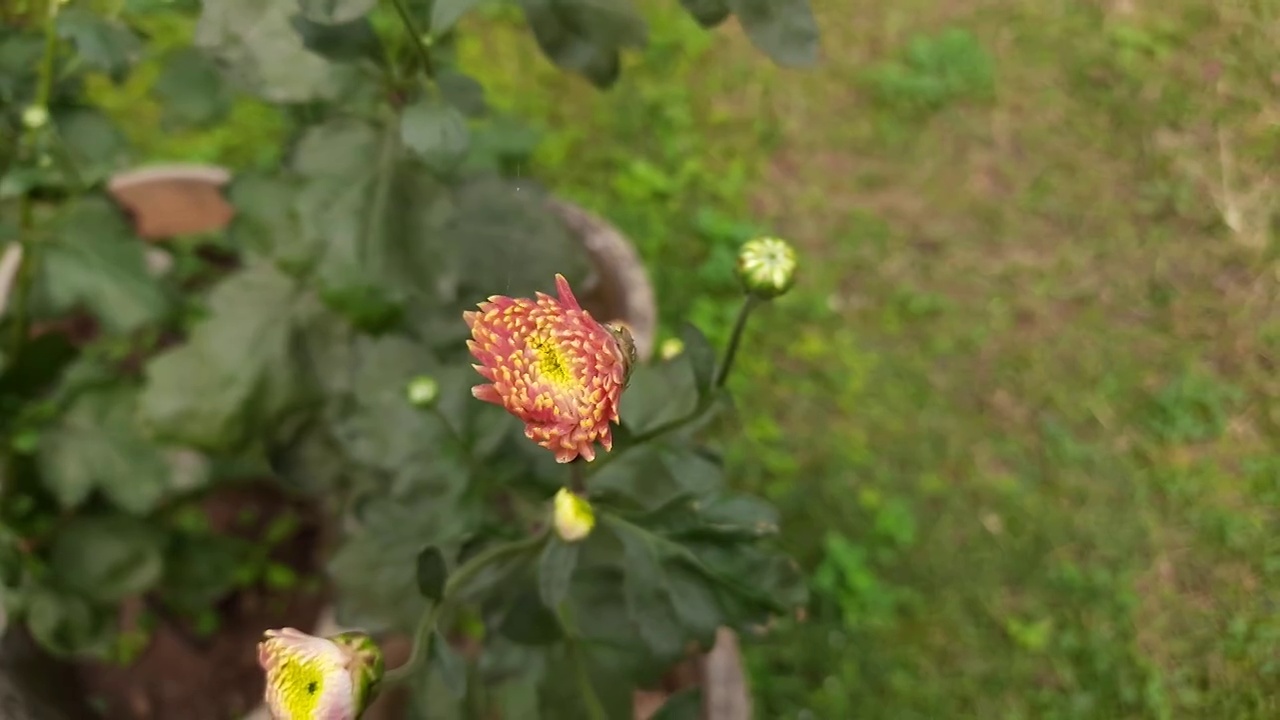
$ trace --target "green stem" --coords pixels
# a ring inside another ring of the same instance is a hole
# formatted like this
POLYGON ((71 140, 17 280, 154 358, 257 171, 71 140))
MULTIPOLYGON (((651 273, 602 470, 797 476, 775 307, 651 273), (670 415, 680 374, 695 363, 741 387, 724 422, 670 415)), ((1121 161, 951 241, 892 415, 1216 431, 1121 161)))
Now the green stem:
POLYGON ((723 387, 733 366, 749 316, 759 302, 758 297, 748 294, 739 309, 728 345, 714 377, 713 386, 718 389, 723 387))
POLYGON ((465 563, 447 579, 441 599, 424 612, 415 631, 414 642, 410 658, 403 664, 387 672, 383 683, 394 683, 402 681, 411 676, 414 672, 428 657, 433 636, 444 611, 452 607, 458 593, 464 588, 484 569, 494 563, 539 547, 548 537, 547 531, 493 546, 476 555, 465 563))
POLYGON ((569 654, 573 663, 580 696, 591 720, 607 720, 607 716, 602 703, 590 679, 584 654, 578 641, 576 626, 569 619, 567 609, 562 605, 558 614, 562 626, 565 630, 566 650, 569 654))
POLYGON ((585 461, 579 457, 570 462, 569 466, 570 476, 570 490, 576 494, 581 495, 585 495, 585 461))
POLYGON ((417 28, 414 20, 403 0, 391 0, 392 3, 406 30, 409 34, 422 64, 424 73, 429 77, 434 77, 434 68, 430 53, 423 40, 423 35, 417 28))
MULTIPOLYGON (((12 357, 16 357, 26 342, 29 326, 27 300, 34 281, 35 252, 32 236, 35 216, 34 198, 28 191, 20 198, 20 243, 22 253, 14 285, 10 290, 12 301, 9 311, 14 319, 10 351, 12 357)), ((44 23, 44 45, 39 70, 34 106, 44 109, 47 113, 51 99, 58 46, 56 20, 60 4, 59 0, 46 0, 44 23)), ((25 127, 20 147, 30 152, 34 150, 39 132, 45 125, 25 127)), ((46 117, 45 124, 52 121, 46 117)))

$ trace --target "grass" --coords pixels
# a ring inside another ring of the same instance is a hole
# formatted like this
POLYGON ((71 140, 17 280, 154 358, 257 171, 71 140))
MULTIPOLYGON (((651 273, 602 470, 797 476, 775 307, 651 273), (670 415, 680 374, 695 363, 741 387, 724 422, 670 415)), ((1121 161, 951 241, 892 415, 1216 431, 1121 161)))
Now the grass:
MULTIPOLYGON (((549 67, 516 19, 501 11, 468 18, 463 61, 486 82, 493 103, 542 124, 547 135, 528 171, 619 224, 643 251, 660 294, 664 328, 687 318, 722 337, 733 315, 735 246, 765 230, 789 237, 805 250, 804 277, 795 291, 760 314, 734 385, 747 402, 729 452, 740 482, 773 498, 785 511, 784 535, 813 574, 811 611, 747 642, 759 717, 831 720, 1146 718, 1241 720, 1280 716, 1280 628, 1274 599, 1280 590, 1280 386, 1272 367, 1280 343, 1274 213, 1265 162, 1276 153, 1274 1, 1220 3, 1198 0, 1061 3, 1036 0, 813 0, 826 36, 824 66, 806 74, 771 68, 734 26, 703 34, 668 0, 645 1, 654 40, 644 55, 629 57, 620 85, 603 95, 549 67)), ((233 134, 208 138, 200 153, 244 153, 233 134)))
POLYGON ((1274 152, 1270 36, 1254 24, 1277 8, 1185 0, 1161 9, 1086 3, 818 0, 827 58, 816 73, 789 73, 768 66, 733 27, 705 36, 669 3, 647 3, 656 45, 631 62, 619 86, 603 96, 547 67, 521 32, 500 19, 477 22, 468 57, 500 101, 545 123, 550 136, 530 171, 614 220, 642 247, 660 291, 668 327, 686 316, 722 334, 733 290, 729 257, 743 235, 766 230, 792 237, 807 253, 803 284, 760 317, 736 386, 749 399, 731 452, 741 480, 784 506, 788 541, 814 571, 812 612, 750 643, 759 715, 768 718, 1264 718, 1280 714, 1280 630, 1272 597, 1280 587, 1274 353, 1277 334, 1271 211, 1260 160, 1274 152))

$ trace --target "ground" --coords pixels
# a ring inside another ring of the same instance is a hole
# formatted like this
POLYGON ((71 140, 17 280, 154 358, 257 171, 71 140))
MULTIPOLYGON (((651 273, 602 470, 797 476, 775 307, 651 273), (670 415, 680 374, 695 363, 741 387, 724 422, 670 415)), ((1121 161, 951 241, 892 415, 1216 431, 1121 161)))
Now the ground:
POLYGON ((552 69, 508 12, 489 12, 465 20, 464 63, 484 79, 494 104, 533 117, 547 132, 528 173, 617 223, 642 248, 660 295, 666 328, 687 317, 722 337, 733 311, 732 256, 738 241, 760 231, 789 237, 804 250, 804 275, 796 290, 759 314, 733 387, 741 401, 740 430, 727 440, 738 483, 766 494, 785 508, 784 540, 811 570, 815 602, 807 614, 747 643, 760 717, 769 719, 1268 718, 1280 716, 1280 627, 1273 598, 1280 589, 1280 425, 1280 385, 1272 370, 1280 344, 1272 201, 1265 163, 1277 151, 1275 2, 970 0, 813 0, 824 35, 824 62, 810 72, 772 68, 732 23, 707 34, 682 15, 675 0, 648 0, 651 48, 629 59, 620 84, 603 94, 552 69))
POLYGON ((1276 152, 1272 31, 1258 29, 1264 9, 1191 0, 1161 5, 952 0, 816 0, 825 53, 821 68, 800 72, 772 68, 732 24, 704 35, 670 2, 648 3, 654 45, 603 95, 534 61, 532 45, 494 19, 478 21, 470 60, 511 108, 543 118, 550 136, 530 171, 619 223, 645 249, 670 325, 687 316, 722 334, 731 308, 730 250, 744 234, 767 231, 791 238, 805 250, 800 288, 761 314, 736 389, 742 402, 742 436, 731 440, 739 482, 765 492, 786 509, 785 537, 813 571, 815 603, 807 618, 750 642, 760 715, 769 718, 1264 718, 1280 714, 1280 632, 1270 591, 1280 587, 1276 434, 1276 272, 1270 238, 1272 210, 1262 161, 1276 152))

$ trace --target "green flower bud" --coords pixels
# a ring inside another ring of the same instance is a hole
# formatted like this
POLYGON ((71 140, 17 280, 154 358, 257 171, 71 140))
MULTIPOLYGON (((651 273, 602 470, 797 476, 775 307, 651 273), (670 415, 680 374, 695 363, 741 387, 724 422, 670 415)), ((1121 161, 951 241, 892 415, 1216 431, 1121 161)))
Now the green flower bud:
POLYGON ((416 377, 410 381, 406 389, 407 398, 415 407, 424 408, 429 408, 438 400, 440 389, 438 381, 432 377, 423 375, 416 377))
POLYGON ((576 542, 586 538, 593 529, 595 522, 595 516, 592 507, 585 499, 565 487, 557 492, 553 502, 554 508, 554 523, 558 536, 566 542, 576 542))
POLYGON ((669 338, 664 340, 659 349, 659 354, 662 359, 668 361, 677 357, 683 353, 684 349, 684 344, 682 340, 678 338, 669 338))
POLYGON ((22 124, 28 129, 38 129, 44 126, 48 123, 50 117, 48 109, 42 105, 30 105, 22 112, 22 124))
POLYGON ((765 300, 777 297, 788 291, 794 283, 798 263, 796 251, 787 241, 774 237, 761 237, 745 242, 738 255, 737 271, 745 289, 748 293, 765 300))

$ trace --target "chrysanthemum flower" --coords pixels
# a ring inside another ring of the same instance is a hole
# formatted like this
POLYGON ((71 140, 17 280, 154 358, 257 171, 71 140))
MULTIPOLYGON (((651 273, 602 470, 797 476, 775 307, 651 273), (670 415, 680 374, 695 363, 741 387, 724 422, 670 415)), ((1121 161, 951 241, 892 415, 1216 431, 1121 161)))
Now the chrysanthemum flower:
POLYGON ((342 633, 329 638, 312 636, 292 628, 268 630, 258 647, 258 660, 266 675, 265 701, 273 720, 357 720, 376 696, 384 669, 383 653, 368 635, 355 632, 342 633))
POLYGON ((525 435, 555 453, 556 459, 564 464, 580 456, 591 462, 595 456, 594 443, 598 441, 609 451, 612 444, 611 423, 619 423, 619 398, 627 382, 635 351, 625 327, 601 325, 580 307, 564 276, 556 275, 558 299, 538 292, 536 299, 495 296, 463 315, 473 335, 467 346, 478 361, 474 368, 491 383, 473 387, 475 398, 502 406, 525 423, 525 435))

